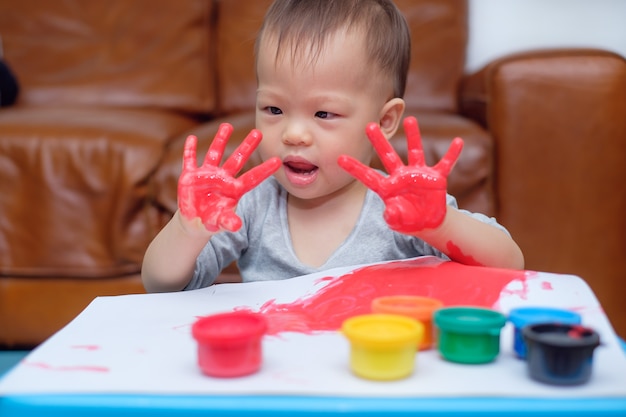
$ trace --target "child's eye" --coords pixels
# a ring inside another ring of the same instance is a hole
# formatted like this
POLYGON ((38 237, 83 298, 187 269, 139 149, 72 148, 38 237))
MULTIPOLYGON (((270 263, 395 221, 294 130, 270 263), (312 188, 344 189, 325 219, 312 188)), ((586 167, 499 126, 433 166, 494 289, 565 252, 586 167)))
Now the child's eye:
POLYGON ((282 110, 280 108, 273 106, 269 106, 265 108, 267 109, 266 110, 273 115, 278 115, 282 114, 282 110))
POLYGON ((316 111, 315 117, 323 119, 330 119, 334 117, 335 115, 335 114, 330 112, 324 111, 318 111, 317 113, 316 111))

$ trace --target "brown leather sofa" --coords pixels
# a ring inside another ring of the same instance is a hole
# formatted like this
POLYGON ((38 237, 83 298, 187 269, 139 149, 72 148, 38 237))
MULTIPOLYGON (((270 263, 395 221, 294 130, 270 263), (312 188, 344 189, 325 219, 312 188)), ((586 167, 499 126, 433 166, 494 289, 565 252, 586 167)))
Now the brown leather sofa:
MULTIPOLYGON (((230 149, 253 127, 255 83, 252 52, 254 36, 270 0, 104 0, 51 2, 7 0, 0 3, 0 30, 6 59, 21 84, 17 104, 0 109, 0 347, 33 347, 66 324, 96 296, 143 292, 139 274, 144 249, 176 209, 176 182, 180 170, 183 141, 189 133, 201 138, 200 158, 221 122, 227 121, 236 126, 230 149)), ((626 192, 622 183, 626 177, 626 63, 623 57, 599 50, 536 51, 502 58, 475 74, 464 74, 468 5, 462 0, 397 0, 412 27, 413 55, 406 98, 408 114, 418 116, 429 164, 440 159, 454 136, 462 136, 467 144, 449 180, 449 191, 457 197, 461 207, 495 216, 512 232, 524 251, 528 269, 578 274, 586 279, 599 298, 617 330, 626 336, 626 192)), ((392 142, 403 156, 406 152, 402 131, 392 142)), ((236 268, 224 273, 223 280, 236 279, 236 268)))

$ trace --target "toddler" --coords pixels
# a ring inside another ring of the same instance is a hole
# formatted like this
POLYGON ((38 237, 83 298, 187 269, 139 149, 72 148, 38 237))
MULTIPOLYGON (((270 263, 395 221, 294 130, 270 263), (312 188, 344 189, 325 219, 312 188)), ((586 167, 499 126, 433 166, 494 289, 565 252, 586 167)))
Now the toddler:
POLYGON ((403 98, 410 56, 410 33, 403 15, 390 0, 276 0, 267 12, 256 42, 256 70, 258 82, 256 105, 256 127, 220 168, 219 164, 233 127, 222 124, 200 168, 196 162, 196 137, 187 138, 178 190, 179 209, 150 245, 143 260, 142 277, 147 291, 154 292, 201 288, 213 284, 223 268, 236 260, 244 282, 283 279, 338 267, 432 255, 466 264, 523 269, 523 255, 512 237, 492 218, 458 209, 455 199, 446 192, 446 178, 461 151, 462 140, 454 139, 446 156, 434 167, 425 166, 417 122, 413 117, 403 120, 409 148, 409 164, 404 165, 389 143, 402 121, 405 105, 403 98), (256 151, 264 162, 238 177, 235 177, 249 156, 256 151), (377 151, 388 173, 384 174, 367 167, 377 151))

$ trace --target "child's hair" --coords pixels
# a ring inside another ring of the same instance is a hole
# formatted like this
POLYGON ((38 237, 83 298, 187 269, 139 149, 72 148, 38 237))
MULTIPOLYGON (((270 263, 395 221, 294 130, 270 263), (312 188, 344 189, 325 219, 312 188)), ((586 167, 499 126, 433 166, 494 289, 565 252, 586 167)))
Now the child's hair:
POLYGON ((328 36, 342 29, 349 30, 358 30, 365 34, 365 41, 370 63, 375 65, 392 80, 394 97, 403 98, 410 59, 411 40, 408 26, 403 15, 391 0, 276 0, 268 10, 256 41, 255 51, 258 58, 259 46, 263 37, 268 34, 277 42, 276 59, 279 59, 285 48, 291 50, 292 58, 308 56, 313 62, 322 50, 328 36), (298 46, 309 45, 308 51, 298 50, 298 46))

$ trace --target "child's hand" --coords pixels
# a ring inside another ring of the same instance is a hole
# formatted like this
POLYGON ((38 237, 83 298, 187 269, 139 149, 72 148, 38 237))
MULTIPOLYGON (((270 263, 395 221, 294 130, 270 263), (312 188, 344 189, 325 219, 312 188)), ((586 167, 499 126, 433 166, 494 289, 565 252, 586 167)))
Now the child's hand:
POLYGON ((443 158, 433 167, 426 167, 419 129, 415 118, 407 117, 404 121, 404 128, 407 136, 408 150, 408 166, 404 164, 384 135, 377 124, 372 123, 367 126, 366 132, 390 176, 386 177, 348 155, 340 156, 338 162, 341 167, 379 195, 384 201, 386 206, 384 217, 390 228, 400 232, 411 234, 429 228, 435 228, 442 223, 446 213, 446 200, 447 178, 461 151, 463 144, 462 138, 455 138, 443 158))
POLYGON ((208 231, 213 232, 223 229, 236 232, 241 226, 241 219, 236 215, 234 210, 240 198, 276 171, 281 166, 280 158, 272 158, 257 166, 242 175, 238 178, 234 178, 261 141, 263 135, 257 130, 252 130, 229 158, 219 167, 227 142, 233 130, 232 125, 224 123, 220 127, 207 153, 203 164, 198 169, 196 158, 197 140, 196 136, 189 136, 185 142, 183 161, 183 170, 178 182, 178 203, 180 211, 184 218, 192 220, 198 217, 208 231))

